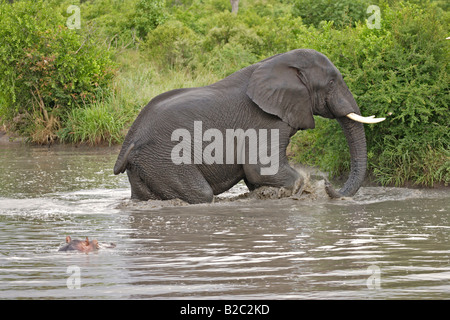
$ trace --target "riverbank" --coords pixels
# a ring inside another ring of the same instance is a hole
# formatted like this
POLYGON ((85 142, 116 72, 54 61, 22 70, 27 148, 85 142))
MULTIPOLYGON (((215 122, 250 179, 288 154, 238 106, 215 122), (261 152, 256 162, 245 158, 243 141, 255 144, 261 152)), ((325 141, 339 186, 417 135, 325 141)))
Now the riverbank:
POLYGON ((19 135, 8 133, 2 128, 0 128, 0 145, 16 144, 25 143, 26 139, 26 138, 18 136, 19 135))
POLYGON ((102 141, 96 144, 92 144, 88 142, 70 143, 65 143, 58 141, 52 144, 46 145, 38 144, 31 142, 27 141, 27 138, 19 136, 16 134, 5 131, 0 129, 0 146, 7 147, 22 146, 24 147, 48 149, 77 149, 84 150, 88 149, 90 150, 101 149, 103 150, 108 149, 118 154, 120 152, 121 144, 110 144, 106 141, 102 141))

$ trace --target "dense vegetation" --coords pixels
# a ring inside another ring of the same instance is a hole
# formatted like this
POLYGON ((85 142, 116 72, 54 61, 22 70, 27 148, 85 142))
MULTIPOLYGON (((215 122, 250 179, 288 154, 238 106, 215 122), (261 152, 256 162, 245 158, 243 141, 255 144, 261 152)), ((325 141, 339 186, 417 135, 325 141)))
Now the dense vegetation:
MULTIPOLYGON (((74 143, 120 143, 139 110, 154 96, 170 89, 210 84, 246 66, 274 54, 297 48, 312 48, 325 53, 341 72, 365 115, 388 116, 384 123, 366 126, 370 174, 376 181, 386 185, 402 185, 410 183, 426 186, 450 183, 449 45, 450 47, 448 2, 419 0, 404 1, 256 0, 240 0, 238 14, 232 14, 230 0, 21 0, 13 2, 0 0, 0 119, 6 129, 27 136, 32 142, 44 144, 56 141, 74 143), (75 14, 67 8, 73 4, 80 8, 81 28, 69 29, 75 14), (373 12, 366 9, 373 3, 380 8, 380 28, 373 28, 373 12)), ((336 176, 349 170, 349 156, 345 140, 336 122, 318 118, 314 130, 298 132, 292 139, 290 154, 295 161, 318 166, 336 176)))

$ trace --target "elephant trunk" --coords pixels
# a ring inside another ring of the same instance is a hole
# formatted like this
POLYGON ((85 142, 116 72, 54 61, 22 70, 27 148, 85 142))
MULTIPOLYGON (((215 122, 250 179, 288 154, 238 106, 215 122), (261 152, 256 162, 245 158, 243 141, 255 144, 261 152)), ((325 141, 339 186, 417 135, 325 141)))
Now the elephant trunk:
POLYGON ((349 196, 353 196, 361 186, 365 178, 367 165, 367 151, 366 142, 363 124, 352 120, 346 117, 337 118, 337 120, 343 129, 349 148, 351 159, 351 171, 349 176, 343 187, 338 191, 335 190, 327 180, 326 183, 326 191, 331 198, 336 198, 349 196))

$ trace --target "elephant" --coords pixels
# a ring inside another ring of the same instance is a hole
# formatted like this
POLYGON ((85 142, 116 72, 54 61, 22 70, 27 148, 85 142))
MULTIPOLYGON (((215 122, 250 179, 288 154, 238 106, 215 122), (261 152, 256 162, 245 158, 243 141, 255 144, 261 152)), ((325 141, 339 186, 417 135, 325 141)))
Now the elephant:
POLYGON ((326 191, 331 198, 351 197, 358 191, 365 177, 367 164, 366 140, 363 123, 375 123, 385 120, 374 116, 363 117, 355 100, 338 70, 324 54, 311 49, 297 49, 288 52, 275 55, 240 70, 213 84, 202 87, 175 89, 156 96, 143 108, 128 131, 114 167, 114 174, 127 173, 131 188, 131 198, 139 200, 158 200, 179 199, 192 204, 213 202, 214 196, 226 191, 243 179, 250 191, 263 186, 284 188, 294 194, 302 189, 303 180, 300 174, 290 166, 285 152, 291 138, 298 130, 314 129, 315 125, 314 115, 337 120, 346 136, 351 157, 351 170, 347 180, 338 192, 330 183, 326 182, 326 191))

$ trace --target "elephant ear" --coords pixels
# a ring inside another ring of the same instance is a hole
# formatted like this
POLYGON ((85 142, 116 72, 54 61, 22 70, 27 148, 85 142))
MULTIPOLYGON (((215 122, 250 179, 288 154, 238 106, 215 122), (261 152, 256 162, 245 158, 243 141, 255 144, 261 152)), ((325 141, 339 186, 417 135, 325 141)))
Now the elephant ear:
POLYGON ((312 99, 307 86, 307 80, 301 71, 297 61, 299 57, 291 52, 278 55, 263 61, 259 67, 252 74, 246 92, 250 99, 254 102, 264 111, 270 114, 277 116, 292 127, 296 129, 311 129, 315 127, 312 108, 313 106, 312 99))

